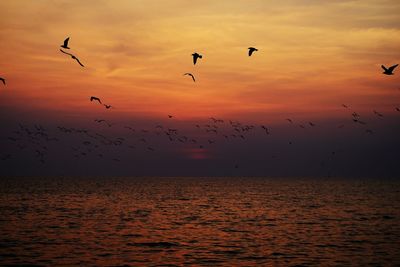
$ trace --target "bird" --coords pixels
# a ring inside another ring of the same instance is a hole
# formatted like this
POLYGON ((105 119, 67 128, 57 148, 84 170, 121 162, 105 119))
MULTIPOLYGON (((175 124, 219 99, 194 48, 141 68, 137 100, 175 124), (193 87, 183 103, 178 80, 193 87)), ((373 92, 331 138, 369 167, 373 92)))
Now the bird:
POLYGON ((380 117, 383 117, 383 114, 380 113, 375 110, 373 110, 374 114, 380 117))
POLYGON ((4 78, 0 77, 0 82, 1 80, 3 84, 6 85, 6 82, 4 78))
POLYGON ((66 52, 61 49, 60 50, 61 52, 70 56, 71 56, 71 58, 77 61, 79 65, 81 65, 83 67, 85 66, 80 62, 78 58, 72 54, 66 52))
POLYGON ((186 75, 191 76, 194 82, 195 82, 195 78, 193 74, 189 73, 185 73, 184 75, 186 75))
POLYGON ((168 115, 169 118, 173 118, 173 116, 172 115, 168 115))
POLYGON ((290 119, 285 119, 289 122, 292 123, 294 122, 290 119))
POLYGON ((309 125, 313 127, 315 126, 315 124, 311 122, 309 122, 309 125))
POLYGON ((388 75, 393 75, 394 73, 393 74, 394 69, 399 65, 397 64, 392 66, 388 68, 387 68, 383 65, 381 65, 382 69, 384 70, 383 74, 388 75))
POLYGON ((90 101, 97 101, 101 104, 103 103, 101 101, 98 97, 92 96, 90 97, 90 101))
POLYGON ((248 56, 250 56, 254 53, 252 52, 258 51, 258 49, 253 47, 249 47, 248 49, 249 51, 248 52, 248 56))
POLYGON ((68 47, 68 43, 70 38, 69 37, 65 39, 63 45, 59 46, 65 49, 71 49, 68 47))
POLYGON ((197 59, 200 58, 202 58, 202 55, 201 55, 196 52, 192 54, 193 58, 193 60, 194 66, 197 62, 197 59))
POLYGON ((344 104, 341 105, 345 108, 348 108, 348 106, 344 104))
POLYGON ((103 104, 107 110, 108 109, 113 108, 113 106, 105 104, 103 104))

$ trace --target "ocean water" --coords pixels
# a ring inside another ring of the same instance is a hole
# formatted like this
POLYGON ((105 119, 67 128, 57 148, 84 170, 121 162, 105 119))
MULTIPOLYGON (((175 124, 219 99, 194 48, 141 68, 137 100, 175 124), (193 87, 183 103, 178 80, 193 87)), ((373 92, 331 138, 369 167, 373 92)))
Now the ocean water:
POLYGON ((281 179, 252 178, 38 178, 1 178, 0 183, 0 265, 85 266, 400 266, 400 182, 371 180, 366 181, 281 179))

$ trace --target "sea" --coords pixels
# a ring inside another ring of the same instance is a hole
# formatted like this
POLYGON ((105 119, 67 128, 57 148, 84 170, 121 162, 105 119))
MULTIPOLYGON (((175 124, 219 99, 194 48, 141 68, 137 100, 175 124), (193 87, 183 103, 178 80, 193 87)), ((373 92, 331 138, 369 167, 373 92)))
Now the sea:
POLYGON ((28 178, 2 177, 0 181, 0 266, 7 266, 332 266, 400 266, 400 181, 380 179, 286 178, 212 177, 117 177, 42 177, 28 178))

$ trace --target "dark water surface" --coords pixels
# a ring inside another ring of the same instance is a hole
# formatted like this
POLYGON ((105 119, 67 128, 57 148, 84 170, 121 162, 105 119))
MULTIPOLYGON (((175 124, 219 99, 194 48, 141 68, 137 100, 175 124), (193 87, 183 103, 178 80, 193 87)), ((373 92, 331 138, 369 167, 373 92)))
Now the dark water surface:
POLYGON ((22 179, 2 178, 0 182, 0 265, 25 264, 51 266, 59 265, 78 266, 244 266, 400 266, 400 182, 386 181, 283 180, 279 179, 245 178, 114 178, 105 179, 49 178, 22 179))

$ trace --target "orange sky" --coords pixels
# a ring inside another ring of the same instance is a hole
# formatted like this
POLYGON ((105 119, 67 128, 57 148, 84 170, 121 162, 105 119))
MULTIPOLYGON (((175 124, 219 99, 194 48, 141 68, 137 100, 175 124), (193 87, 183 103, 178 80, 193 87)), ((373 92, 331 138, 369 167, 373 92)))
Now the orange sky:
POLYGON ((201 1, 171 0, 167 1, 89 0, 58 1, 44 0, 31 1, 13 0, 1 0, 0 5, 2 12, 0 20, 0 76, 7 78, 8 86, 0 88, 0 105, 3 109, 14 108, 34 109, 46 114, 56 111, 68 114, 93 114, 112 112, 118 116, 164 116, 172 114, 184 119, 214 116, 234 116, 258 121, 268 116, 280 120, 290 114, 312 118, 342 116, 340 105, 345 103, 361 111, 374 109, 388 113, 395 112, 394 107, 400 106, 400 68, 394 76, 381 75, 381 64, 392 65, 400 62, 400 2, 396 0, 330 1, 296 0, 266 1, 201 1), (84 69, 59 51, 59 47, 68 35, 72 54, 76 54, 85 65, 84 69), (106 111, 88 101, 91 94, 100 97, 104 102, 114 105, 117 109, 106 111), (196 51, 204 56, 195 67, 192 63, 191 54, 196 51), (246 55, 249 45, 260 49, 251 58, 246 55), (191 71, 198 79, 194 84, 189 77, 182 75, 191 71))

